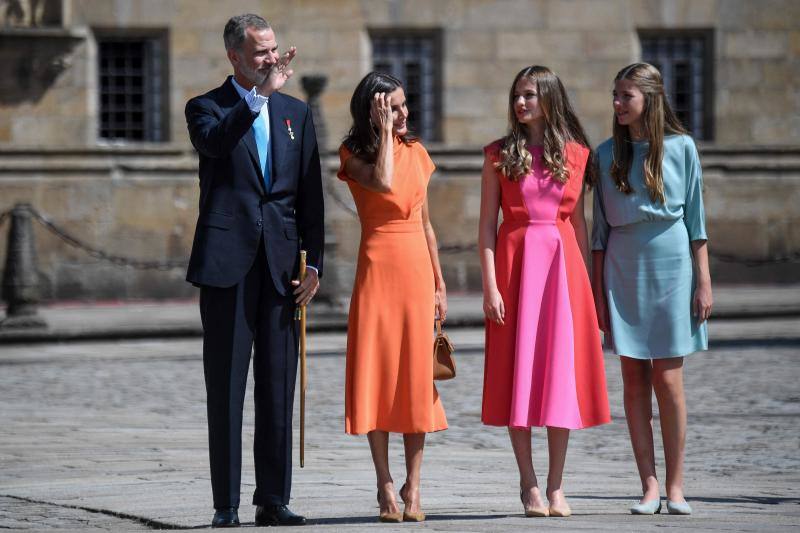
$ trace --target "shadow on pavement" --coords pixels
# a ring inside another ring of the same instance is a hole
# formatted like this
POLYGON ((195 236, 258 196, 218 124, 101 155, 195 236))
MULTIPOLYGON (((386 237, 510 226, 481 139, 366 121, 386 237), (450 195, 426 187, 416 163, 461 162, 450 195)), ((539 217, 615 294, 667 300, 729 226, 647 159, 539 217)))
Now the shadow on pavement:
MULTIPOLYGON (((780 497, 758 496, 748 496, 745 495, 737 497, 688 497, 686 501, 693 502, 716 503, 751 504, 762 505, 800 504, 800 497, 780 497)), ((629 501, 638 501, 640 496, 636 495, 624 496, 605 496, 583 495, 570 495, 569 500, 606 500, 629 501)))
MULTIPOLYGON (((316 518, 308 519, 308 525, 335 525, 358 524, 379 524, 377 516, 358 516, 354 517, 316 518)), ((486 520, 507 518, 515 515, 497 514, 499 515, 481 514, 426 514, 426 521, 443 521, 466 520, 486 520)))

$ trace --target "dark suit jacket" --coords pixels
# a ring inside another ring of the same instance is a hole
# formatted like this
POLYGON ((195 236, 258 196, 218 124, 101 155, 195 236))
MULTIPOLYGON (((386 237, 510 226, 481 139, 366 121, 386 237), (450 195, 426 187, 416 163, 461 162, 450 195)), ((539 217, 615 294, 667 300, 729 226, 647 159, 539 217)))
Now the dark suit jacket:
POLYGON ((324 238, 322 185, 318 148, 310 108, 300 100, 278 93, 272 94, 268 100, 271 144, 271 186, 265 191, 252 124, 257 115, 251 112, 245 100, 239 96, 229 77, 222 86, 188 101, 185 111, 191 141, 199 154, 200 197, 199 214, 186 280, 199 286, 230 287, 242 280, 252 265, 263 235, 269 271, 277 291, 284 296, 292 291, 290 281, 296 276, 299 266, 298 253, 301 245, 308 253, 308 264, 316 267, 322 275, 324 238))

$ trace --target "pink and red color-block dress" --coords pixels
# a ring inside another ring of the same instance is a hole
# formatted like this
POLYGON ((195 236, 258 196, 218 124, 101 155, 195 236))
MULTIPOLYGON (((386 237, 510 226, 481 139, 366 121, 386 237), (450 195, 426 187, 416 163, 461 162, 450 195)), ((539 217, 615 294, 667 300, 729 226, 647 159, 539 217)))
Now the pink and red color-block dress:
MULTIPOLYGON (((589 152, 585 147, 571 142, 565 147, 569 177, 565 185, 551 178, 542 161, 543 147, 529 147, 534 160, 531 173, 515 183, 497 171, 501 192, 502 223, 499 228, 496 244, 496 280, 505 308, 504 326, 486 321, 486 346, 482 419, 484 424, 522 428, 545 426, 578 429, 610 422, 602 349, 589 279, 570 219, 583 190, 583 175, 589 152)), ((497 162, 503 141, 497 141, 484 148, 486 157, 497 162)))

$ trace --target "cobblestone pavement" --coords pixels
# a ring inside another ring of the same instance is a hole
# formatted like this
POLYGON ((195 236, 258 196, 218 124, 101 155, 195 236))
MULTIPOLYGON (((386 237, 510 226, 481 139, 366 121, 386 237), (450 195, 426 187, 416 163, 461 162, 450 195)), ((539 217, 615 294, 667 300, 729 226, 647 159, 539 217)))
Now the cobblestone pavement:
MULTIPOLYGON (((626 510, 639 491, 622 409, 618 359, 608 354, 606 359, 613 423, 572 433, 564 485, 575 514, 569 519, 525 519, 518 498, 516 469, 505 430, 480 425, 483 356, 481 330, 452 330, 458 349, 458 378, 439 385, 451 429, 429 436, 423 471, 423 505, 430 519, 422 524, 377 525, 373 473, 366 439, 343 434, 344 334, 312 334, 305 469, 295 468, 292 509, 310 517, 313 531, 430 529, 444 531, 517 531, 539 529, 646 531, 673 529, 743 531, 797 531, 800 526, 800 386, 800 347, 793 342, 769 342, 770 335, 758 331, 800 331, 800 319, 720 324, 717 331, 729 330, 728 341, 707 352, 686 359, 686 386, 690 411, 686 488, 695 516, 632 517, 626 510), (736 331, 749 331, 750 342, 735 342, 736 331)), ((1 346, 0 358, 0 529, 61 529, 134 530, 155 527, 204 527, 212 515, 208 469, 203 378, 199 339, 1 346)), ((245 455, 241 518, 252 525, 252 383, 245 418, 245 455)), ((534 431, 534 460, 541 482, 546 479, 546 449, 543 430, 534 431)), ((399 486, 403 479, 401 439, 392 437, 392 469, 399 486)))

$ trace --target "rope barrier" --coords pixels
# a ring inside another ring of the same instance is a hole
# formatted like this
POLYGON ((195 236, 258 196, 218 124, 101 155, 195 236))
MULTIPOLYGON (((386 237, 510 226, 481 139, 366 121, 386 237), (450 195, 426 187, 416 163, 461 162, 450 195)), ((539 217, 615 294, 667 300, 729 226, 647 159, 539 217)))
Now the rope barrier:
POLYGON ((111 263, 117 266, 122 266, 142 270, 154 270, 165 271, 177 268, 184 268, 188 264, 185 260, 179 261, 150 261, 137 259, 118 255, 114 255, 94 247, 75 237, 59 227, 46 216, 31 208, 31 214, 38 221, 49 231, 67 244, 83 251, 94 258, 111 263))
POLYGON ((796 252, 791 254, 779 256, 775 256, 768 258, 749 258, 738 256, 731 254, 718 253, 710 251, 710 256, 722 262, 743 264, 750 267, 761 266, 769 264, 780 264, 800 262, 800 252, 796 252))
MULTIPOLYGON (((119 266, 129 267, 142 270, 156 270, 165 271, 177 268, 185 268, 188 264, 187 260, 175 261, 148 261, 109 253, 90 245, 61 228, 46 216, 31 208, 31 215, 49 231, 65 243, 83 251, 92 257, 119 266)), ((800 262, 800 252, 763 258, 747 257, 724 253, 715 252, 711 250, 709 254, 712 258, 727 263, 734 263, 752 267, 776 264, 796 263, 800 262)), ((449 255, 477 251, 477 244, 465 244, 443 245, 439 247, 439 253, 449 255)), ((334 187, 328 184, 327 191, 332 199, 342 208, 357 218, 357 212, 350 207, 338 194, 334 187)), ((8 210, 0 213, 0 227, 11 216, 12 210, 8 210)))
MULTIPOLYGON (((715 259, 727 263, 735 263, 744 265, 750 267, 762 266, 772 264, 780 264, 800 262, 800 252, 796 252, 792 254, 775 256, 767 258, 755 258, 715 252, 711 249, 708 254, 715 259)), ((454 254, 466 252, 477 252, 477 244, 461 245, 448 245, 440 246, 439 251, 440 254, 454 254)))

